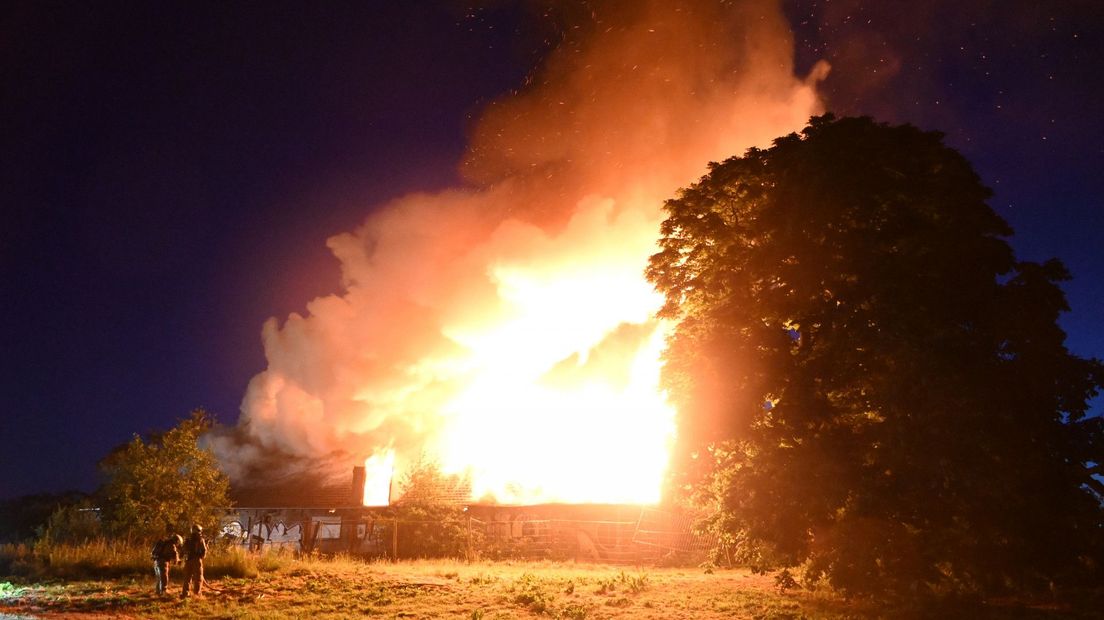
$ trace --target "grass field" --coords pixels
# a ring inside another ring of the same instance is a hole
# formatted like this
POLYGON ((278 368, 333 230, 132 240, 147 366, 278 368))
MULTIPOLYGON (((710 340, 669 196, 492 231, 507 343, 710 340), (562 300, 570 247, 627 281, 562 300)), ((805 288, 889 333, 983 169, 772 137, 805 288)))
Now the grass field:
POLYGON ((170 597, 159 597, 153 593, 152 575, 146 579, 126 578, 108 581, 79 581, 47 585, 5 586, 0 593, 0 613, 53 617, 214 618, 345 618, 367 616, 395 618, 451 618, 482 619, 539 617, 544 618, 836 618, 855 617, 858 611, 830 598, 775 593, 772 579, 742 571, 724 571, 710 575, 699 569, 628 569, 598 566, 533 563, 467 564, 456 562, 367 563, 349 560, 286 562, 253 578, 225 578, 212 581, 212 588, 200 599, 179 600, 175 587, 170 597))
POLYGON ((301 561, 286 559, 263 564, 256 577, 226 577, 214 579, 202 598, 180 599, 175 587, 171 596, 159 597, 153 593, 153 578, 123 577, 100 581, 79 580, 45 584, 0 584, 0 617, 91 618, 309 618, 314 620, 376 616, 390 618, 462 618, 466 619, 545 618, 588 619, 613 618, 670 619, 791 618, 964 617, 1023 618, 1090 617, 1041 608, 1008 607, 1002 608, 981 607, 933 610, 880 610, 824 594, 804 592, 776 593, 773 578, 735 569, 708 573, 702 569, 634 568, 548 563, 466 563, 445 561, 374 563, 340 559, 301 561))

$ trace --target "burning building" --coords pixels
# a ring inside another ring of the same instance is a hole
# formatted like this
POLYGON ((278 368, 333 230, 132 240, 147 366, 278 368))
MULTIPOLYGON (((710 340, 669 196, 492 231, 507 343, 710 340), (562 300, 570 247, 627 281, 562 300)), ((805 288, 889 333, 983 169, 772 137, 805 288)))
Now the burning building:
POLYGON ((309 484, 302 480, 289 484, 236 491, 239 507, 228 512, 223 521, 222 536, 252 550, 289 549, 297 553, 348 553, 373 557, 404 558, 443 555, 498 559, 568 559, 622 563, 633 563, 702 552, 710 546, 710 540, 691 532, 691 518, 648 506, 617 504, 544 504, 508 505, 466 502, 471 486, 445 484, 439 489, 421 489, 422 497, 397 497, 394 506, 367 505, 365 468, 357 466, 348 485, 309 484), (428 501, 439 509, 412 513, 402 509, 409 504, 428 501))
MULTIPOLYGON (((477 504, 653 504, 658 502, 675 438, 676 413, 658 379, 667 326, 654 315, 662 300, 642 275, 648 258, 655 250, 663 201, 705 172, 707 164, 801 127, 820 108, 814 86, 827 69, 819 64, 807 78, 794 77, 791 33, 776 0, 652 2, 599 2, 585 23, 564 27, 564 39, 520 91, 490 103, 473 129, 469 153, 461 165, 466 185, 447 191, 407 196, 373 210, 359 229, 332 237, 327 243, 341 264, 343 290, 307 303, 306 313, 267 321, 262 334, 268 367, 250 381, 236 432, 212 438, 212 444, 236 484, 249 479, 275 454, 347 471, 350 458, 364 465, 367 504, 385 504, 394 480, 424 457, 470 482, 470 502, 477 504)), ((359 510, 365 501, 346 501, 359 510)))

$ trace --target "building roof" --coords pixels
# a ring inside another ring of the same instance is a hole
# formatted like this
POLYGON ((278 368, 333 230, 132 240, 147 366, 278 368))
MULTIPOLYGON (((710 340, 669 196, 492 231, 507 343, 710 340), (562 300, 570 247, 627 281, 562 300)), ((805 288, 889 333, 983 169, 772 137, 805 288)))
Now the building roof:
POLYGON ((360 506, 362 494, 355 494, 350 480, 336 481, 312 475, 303 475, 286 478, 278 481, 266 481, 252 484, 248 481, 234 482, 231 487, 231 497, 236 507, 243 508, 311 508, 328 509, 360 506))

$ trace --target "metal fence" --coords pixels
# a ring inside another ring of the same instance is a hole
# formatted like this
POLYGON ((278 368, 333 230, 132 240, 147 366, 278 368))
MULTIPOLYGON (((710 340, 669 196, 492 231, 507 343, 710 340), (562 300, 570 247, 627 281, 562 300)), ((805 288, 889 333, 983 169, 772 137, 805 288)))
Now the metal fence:
POLYGON ((666 562, 690 562, 703 557, 713 543, 710 538, 694 531, 693 517, 651 508, 642 508, 635 519, 601 520, 559 518, 480 518, 463 512, 438 519, 406 519, 389 516, 364 515, 355 518, 319 516, 291 524, 270 520, 264 523, 223 527, 224 536, 254 550, 285 548, 296 552, 345 553, 379 558, 404 559, 431 557, 500 560, 569 560, 618 564, 648 564, 666 562))

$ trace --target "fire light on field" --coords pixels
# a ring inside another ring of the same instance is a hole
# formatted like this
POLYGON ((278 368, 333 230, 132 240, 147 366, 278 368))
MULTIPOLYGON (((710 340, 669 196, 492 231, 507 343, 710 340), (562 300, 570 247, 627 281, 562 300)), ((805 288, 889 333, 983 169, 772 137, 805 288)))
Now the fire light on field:
POLYGON ((243 403, 239 437, 215 446, 229 472, 253 455, 277 453, 330 462, 345 472, 350 454, 367 462, 366 498, 375 503, 387 496, 391 470, 397 480, 423 457, 470 481, 472 499, 516 503, 555 502, 652 503, 660 498, 677 416, 658 382, 667 327, 654 316, 662 300, 642 275, 649 256, 655 252, 664 200, 705 172, 707 164, 801 127, 819 108, 814 86, 826 68, 818 66, 806 81, 793 77, 790 33, 776 2, 601 2, 584 28, 565 30, 571 34, 523 90, 490 104, 475 128, 462 172, 469 183, 456 190, 407 196, 373 210, 360 229, 330 238, 328 245, 341 263, 343 291, 310 301, 306 313, 266 322, 262 335, 269 367, 252 379, 243 403))

